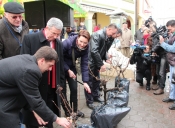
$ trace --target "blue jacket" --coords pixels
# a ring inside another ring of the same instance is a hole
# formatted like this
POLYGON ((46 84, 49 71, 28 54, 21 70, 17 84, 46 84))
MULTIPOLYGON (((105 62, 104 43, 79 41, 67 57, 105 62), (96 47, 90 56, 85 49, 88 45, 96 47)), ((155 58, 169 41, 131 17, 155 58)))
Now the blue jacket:
POLYGON ((160 46, 166 50, 168 52, 166 56, 167 56, 167 59, 169 63, 171 66, 175 66, 175 35, 174 35, 170 37, 168 41, 168 44, 164 42, 160 45, 160 46))
POLYGON ((64 66, 65 74, 68 75, 68 72, 67 72, 69 69, 73 71, 76 75, 76 69, 73 63, 72 54, 72 50, 74 47, 75 60, 75 62, 77 58, 81 57, 81 64, 82 80, 84 82, 88 82, 89 80, 88 64, 88 50, 89 46, 86 46, 88 47, 84 50, 81 50, 81 51, 78 49, 76 45, 77 35, 73 36, 71 36, 67 39, 63 41, 63 48, 64 62, 64 66))

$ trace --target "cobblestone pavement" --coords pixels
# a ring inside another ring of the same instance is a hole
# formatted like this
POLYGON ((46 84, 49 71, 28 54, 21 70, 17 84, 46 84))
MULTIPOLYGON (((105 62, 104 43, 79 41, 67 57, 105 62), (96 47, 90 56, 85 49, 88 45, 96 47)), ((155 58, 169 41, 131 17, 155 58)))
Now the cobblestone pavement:
MULTIPOLYGON (((128 107, 131 107, 131 111, 121 120, 117 127, 118 128, 175 128, 175 110, 169 110, 168 107, 173 103, 166 103, 162 102, 162 99, 167 97, 169 93, 169 86, 168 79, 166 83, 165 93, 162 95, 155 95, 153 94, 153 90, 148 91, 145 89, 145 85, 144 87, 140 87, 139 84, 134 81, 131 81, 130 85, 129 96, 129 102, 128 107)), ((77 124, 90 124, 90 120, 91 110, 86 106, 84 94, 83 90, 83 86, 79 85, 79 94, 80 92, 79 101, 79 110, 85 113, 85 118, 82 118, 78 119, 77 124)), ((107 87, 110 88, 114 87, 114 78, 107 83, 107 87)), ((54 123, 54 128, 61 128, 61 127, 55 124, 54 123)), ((64 112, 62 112, 62 116, 64 116, 64 112)))

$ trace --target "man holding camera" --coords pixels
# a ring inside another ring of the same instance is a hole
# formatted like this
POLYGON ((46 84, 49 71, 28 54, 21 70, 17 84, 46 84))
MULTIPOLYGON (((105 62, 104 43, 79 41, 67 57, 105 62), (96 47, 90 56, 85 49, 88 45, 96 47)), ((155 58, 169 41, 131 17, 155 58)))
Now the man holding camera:
MULTIPOLYGON (((161 35, 163 31, 164 34, 166 32, 163 30, 161 30, 161 33, 159 33, 160 30, 158 29, 155 34, 152 34, 152 39, 153 45, 152 54, 155 56, 159 57, 159 61, 156 62, 156 73, 158 77, 158 82, 157 86, 153 86, 152 89, 157 91, 152 92, 154 93, 152 94, 159 95, 160 95, 164 93, 165 83, 166 79, 167 65, 166 53, 167 53, 160 45, 159 40, 160 42, 159 37, 159 35, 161 35), (154 35, 156 36, 153 36, 154 35)), ((167 38, 167 36, 165 37, 164 35, 164 38, 167 38)), ((163 29, 162 26, 160 29, 163 29)))
POLYGON ((132 55, 130 60, 130 64, 135 64, 136 62, 136 81, 141 85, 139 86, 143 86, 143 78, 145 77, 147 81, 146 88, 146 90, 150 90, 151 73, 151 61, 150 46, 148 45, 146 45, 143 51, 142 47, 139 47, 134 50, 133 55, 132 55))
MULTIPOLYGON (((163 48, 168 52, 167 54, 167 58, 170 68, 170 92, 169 97, 162 100, 164 102, 174 102, 175 100, 175 76, 174 72, 175 68, 175 20, 172 20, 168 21, 166 25, 170 35, 171 34, 173 35, 169 38, 168 43, 169 44, 165 43, 165 42, 163 37, 161 35, 159 38, 162 49, 163 48)), ((171 110, 175 110, 175 103, 174 103, 168 108, 171 110)))

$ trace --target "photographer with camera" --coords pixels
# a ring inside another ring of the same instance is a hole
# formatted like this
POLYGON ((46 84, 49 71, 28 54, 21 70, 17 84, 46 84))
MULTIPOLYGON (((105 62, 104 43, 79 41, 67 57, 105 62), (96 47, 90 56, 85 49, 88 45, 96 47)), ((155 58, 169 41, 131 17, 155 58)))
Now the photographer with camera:
POLYGON ((166 52, 160 45, 159 40, 159 36, 161 35, 166 39, 168 38, 168 34, 165 26, 161 26, 155 30, 157 31, 151 35, 153 43, 153 47, 152 52, 155 57, 158 56, 156 57, 160 59, 156 59, 156 72, 158 79, 158 85, 151 88, 154 90, 157 90, 153 92, 153 94, 158 95, 160 95, 164 93, 165 84, 166 78, 166 73, 167 65, 166 52))
POLYGON ((133 55, 132 55, 130 60, 130 64, 135 64, 136 62, 136 81, 140 84, 138 85, 143 86, 143 78, 145 77, 147 81, 146 88, 146 90, 150 90, 151 73, 151 59, 150 48, 152 48, 148 45, 143 46, 145 47, 139 46, 134 49, 133 55))
MULTIPOLYGON (((169 34, 173 34, 172 35, 167 42, 169 43, 165 43, 164 39, 161 35, 159 38, 161 46, 160 44, 160 46, 165 49, 168 53, 167 54, 167 58, 170 68, 170 90, 169 97, 162 100, 164 102, 174 102, 175 100, 175 73, 174 75, 175 71, 174 73, 175 69, 175 20, 172 20, 168 21, 166 25, 168 30, 169 34)), ((175 103, 174 103, 168 108, 171 110, 175 110, 175 103)))

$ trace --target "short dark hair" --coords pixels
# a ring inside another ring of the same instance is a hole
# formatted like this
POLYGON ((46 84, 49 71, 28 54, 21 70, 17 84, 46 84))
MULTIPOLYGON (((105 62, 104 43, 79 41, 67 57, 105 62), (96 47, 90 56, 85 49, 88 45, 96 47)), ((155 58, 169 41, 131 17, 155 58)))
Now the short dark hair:
POLYGON ((118 28, 116 24, 117 23, 113 23, 109 24, 107 28, 114 28, 118 30, 118 28))
POLYGON ((167 28, 169 26, 175 26, 175 20, 169 20, 166 24, 167 28))
POLYGON ((122 24, 129 24, 127 22, 123 22, 122 24))
POLYGON ((50 61, 55 60, 55 62, 58 62, 58 55, 56 51, 52 48, 48 46, 44 46, 39 49, 37 51, 34 55, 35 56, 37 60, 43 58, 47 61, 50 61))
POLYGON ((122 31, 119 27, 118 30, 117 34, 118 34, 122 35, 122 31))
POLYGON ((89 42, 90 38, 90 33, 86 30, 80 30, 78 34, 78 37, 82 36, 85 37, 89 42))

